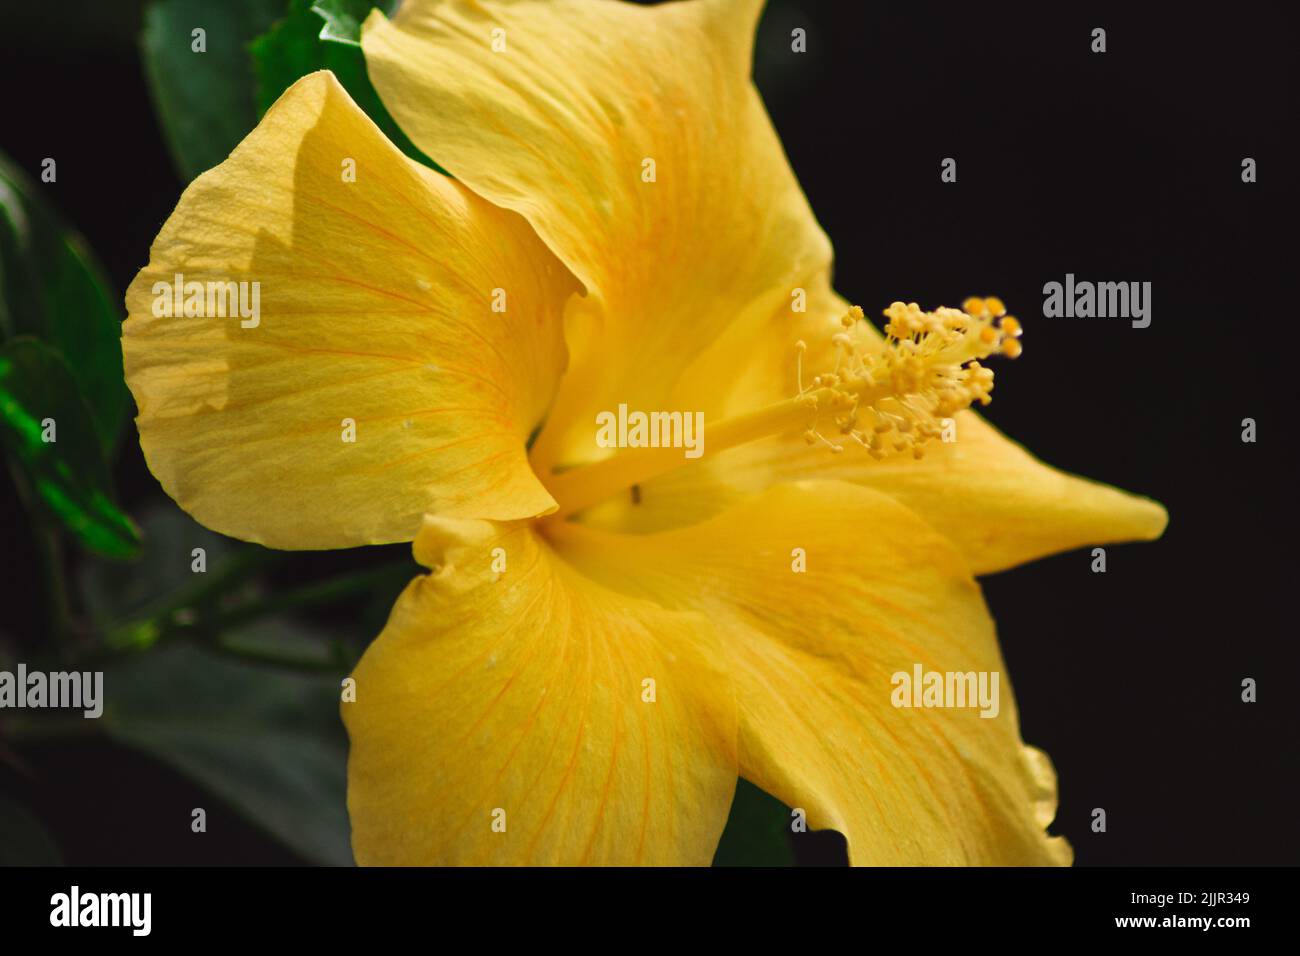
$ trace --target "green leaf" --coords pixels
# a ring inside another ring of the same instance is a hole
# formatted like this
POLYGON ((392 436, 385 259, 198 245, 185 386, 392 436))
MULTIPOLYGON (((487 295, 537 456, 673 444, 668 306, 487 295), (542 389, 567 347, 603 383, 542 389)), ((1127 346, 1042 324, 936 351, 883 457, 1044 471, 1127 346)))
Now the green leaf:
POLYGON ((397 147, 409 157, 431 168, 444 172, 409 140, 383 105, 369 78, 360 44, 360 26, 372 7, 379 7, 390 14, 397 4, 391 0, 372 2, 365 0, 292 0, 288 15, 251 44, 257 80, 257 101, 259 114, 264 112, 296 81, 307 74, 324 69, 331 70, 359 106, 397 147))
POLYGON ((37 819, 21 805, 0 793, 0 866, 59 866, 62 861, 56 844, 37 819))
POLYGON ((256 124, 255 81, 248 51, 248 42, 266 31, 285 10, 285 0, 159 0, 146 10, 141 46, 146 76, 173 160, 186 181, 221 163, 256 124), (194 30, 203 30, 204 52, 196 52, 194 30))
POLYGON ((310 861, 330 865, 352 864, 346 803, 346 736, 339 716, 340 682, 335 676, 302 675, 234 661, 187 644, 175 644, 132 656, 105 672, 105 709, 101 722, 111 738, 149 754, 180 771, 234 807, 310 861))
POLYGON ((111 449, 127 408, 120 341, 122 309, 99 265, 80 237, 69 230, 40 195, 41 187, 0 154, 0 339, 29 333, 51 345, 66 357, 83 394, 88 402, 100 440, 106 449, 111 449))
POLYGON ((68 365, 57 352, 32 337, 20 336, 0 347, 0 446, 10 453, 50 512, 87 548, 112 557, 130 557, 138 551, 139 535, 129 518, 113 503, 108 469, 94 422, 68 365))
POLYGON ((784 804, 744 779, 740 779, 727 823, 715 854, 713 866, 784 867, 794 865, 794 859, 789 840, 791 812, 784 804))
POLYGON ((360 46, 361 27, 373 7, 381 9, 386 16, 391 18, 400 4, 400 0, 315 0, 311 9, 326 21, 320 33, 320 39, 360 46))

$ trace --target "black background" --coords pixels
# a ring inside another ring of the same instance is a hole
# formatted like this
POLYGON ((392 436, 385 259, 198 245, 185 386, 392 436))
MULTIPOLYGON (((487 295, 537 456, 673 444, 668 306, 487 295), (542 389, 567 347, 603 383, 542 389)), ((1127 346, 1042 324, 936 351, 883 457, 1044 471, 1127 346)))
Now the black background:
MULTIPOLYGON (((1297 862, 1296 533, 1294 275, 1295 154, 1284 133, 1296 123, 1294 29, 1279 7, 1232 5, 1199 15, 1191 7, 819 2, 771 4, 759 33, 756 74, 773 119, 816 213, 836 246, 836 288, 874 316, 893 299, 954 306, 969 294, 998 294, 1025 321, 1025 357, 1000 369, 990 419, 1050 464, 1154 497, 1170 510, 1170 528, 1159 543, 1108 547, 1108 573, 1092 574, 1087 550, 1048 559, 984 580, 1018 699, 1024 740, 1048 751, 1059 772, 1061 803, 1055 830, 1071 839, 1079 864, 1253 864, 1297 862), (1042 285, 1069 272, 1081 279, 1153 282, 1153 324, 1136 330, 1125 320, 1042 318, 1042 285), (958 183, 940 182, 942 158, 957 159, 958 183), (1090 53, 1092 28, 1106 28, 1108 52, 1090 53), (808 52, 790 52, 792 28, 807 29, 808 52), (1258 703, 1239 699, 1244 677, 1258 680, 1258 703), (1241 182, 1241 160, 1257 159, 1258 183, 1241 182), (1094 807, 1107 810, 1108 832, 1089 831, 1094 807), (1258 443, 1240 441, 1245 417, 1258 421, 1258 443)), ((58 157, 59 179, 44 194, 84 233, 121 292, 139 267, 181 189, 160 137, 136 54, 137 2, 34 4, 0 0, 1 148, 35 176, 44 156, 58 157)), ((224 810, 209 811, 229 837, 180 847, 154 821, 189 785, 141 756, 97 746, 35 752, 25 793, 72 863, 292 862, 294 857, 224 810)), ((37 587, 16 502, 0 502, 5 561, 4 620, 11 633, 34 634, 41 624, 29 597, 37 587)), ((127 433, 116 479, 127 509, 159 492, 127 433)), ((307 581, 341 558, 304 555, 288 572, 307 581)), ((836 845, 823 840, 800 849, 804 862, 833 862, 836 845)))

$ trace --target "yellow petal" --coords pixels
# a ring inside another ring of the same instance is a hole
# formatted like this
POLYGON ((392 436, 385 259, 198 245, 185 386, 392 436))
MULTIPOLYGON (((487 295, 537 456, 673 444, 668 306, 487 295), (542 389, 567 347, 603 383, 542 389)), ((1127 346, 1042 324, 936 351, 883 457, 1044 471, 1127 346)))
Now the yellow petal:
POLYGON ((404 158, 357 107, 330 72, 305 77, 287 91, 228 160, 190 185, 152 247, 150 263, 130 285, 123 341, 127 380, 137 402, 141 442, 150 467, 168 493, 201 522, 223 533, 283 548, 333 548, 413 539, 427 510, 502 520, 544 513, 554 505, 528 466, 525 441, 551 401, 565 361, 561 316, 564 302, 578 286, 518 215, 495 208, 458 184, 404 158), (250 313, 255 282, 260 306, 257 317, 159 317, 153 309, 179 274, 185 282, 242 283, 250 313), (506 311, 492 311, 497 289, 503 290, 506 311))
POLYGON ((407 0, 391 23, 375 12, 365 24, 362 42, 368 69, 387 108, 417 145, 477 193, 525 216, 591 293, 568 319, 573 368, 533 456, 536 462, 570 464, 577 453, 590 454, 593 414, 626 401, 632 408, 659 409, 682 371, 730 325, 764 318, 789 297, 798 280, 829 264, 830 247, 808 207, 750 79, 752 38, 760 0, 697 0, 648 6, 556 0, 512 3, 407 0))
MULTIPOLYGON (((879 462, 837 461, 827 475, 856 481, 888 494, 911 509, 955 543, 976 574, 991 574, 1041 557, 1089 545, 1153 540, 1161 536, 1167 524, 1167 512, 1158 502, 1043 465, 974 412, 968 410, 955 417, 956 441, 948 444, 932 443, 921 461, 904 458, 879 462)), ((848 452, 834 457, 846 459, 848 452)))
POLYGON ((721 654, 707 622, 698 615, 672 612, 593 584, 562 563, 528 524, 430 518, 416 541, 416 558, 436 571, 411 583, 399 600, 385 629, 355 670, 356 701, 340 705, 351 737, 349 797, 354 853, 361 864, 694 864, 709 864, 726 819, 735 783, 735 702, 729 681, 716 667, 721 654))
POLYGON ((907 509, 878 492, 840 482, 809 482, 778 486, 698 526, 650 535, 618 537, 571 524, 556 533, 558 551, 587 574, 632 596, 649 597, 674 610, 702 612, 713 622, 726 647, 740 705, 740 774, 791 806, 806 810, 810 826, 835 828, 846 836, 852 863, 872 865, 975 864, 1007 865, 1068 863, 1069 845, 1043 833, 1055 810, 1055 781, 1045 756, 1021 743, 1009 681, 980 591, 955 548, 907 509), (986 718, 973 708, 895 708, 893 674, 913 674, 917 664, 926 672, 999 673, 998 714, 986 718), (794 571, 795 549, 804 549, 806 571, 794 571))
POLYGON ((628 496, 605 504, 582 516, 585 523, 608 530, 643 532, 687 525, 717 513, 754 492, 782 482, 809 479, 837 479, 879 490, 906 506, 953 542, 975 574, 990 574, 1049 555, 1083 546, 1158 539, 1167 524, 1167 513, 1158 502, 1060 471, 1037 460, 970 410, 955 416, 956 442, 931 442, 919 462, 906 454, 876 462, 855 444, 846 444, 844 453, 833 454, 823 446, 809 446, 799 434, 775 437, 722 452, 639 486, 636 504, 628 496))

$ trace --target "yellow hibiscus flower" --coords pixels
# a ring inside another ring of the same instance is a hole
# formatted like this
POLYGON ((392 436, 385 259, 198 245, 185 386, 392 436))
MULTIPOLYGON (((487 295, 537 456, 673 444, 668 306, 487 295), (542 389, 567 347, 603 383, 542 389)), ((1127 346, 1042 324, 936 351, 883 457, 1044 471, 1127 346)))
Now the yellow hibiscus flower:
POLYGON ((994 300, 931 313, 895 303, 884 339, 830 289, 831 246, 813 218, 749 77, 760 0, 692 0, 647 8, 616 2, 407 0, 391 22, 374 12, 362 32, 369 73, 386 106, 413 141, 455 179, 406 160, 327 72, 310 75, 289 89, 227 161, 188 187, 128 293, 123 352, 150 469, 180 505, 215 531, 278 548, 334 548, 407 541, 430 573, 411 582, 356 670, 356 701, 341 705, 351 738, 349 802, 356 859, 364 863, 708 864, 724 827, 738 774, 805 814, 809 826, 841 831, 854 864, 1066 864, 1070 847, 1044 831, 1056 812, 1055 776, 1046 755, 1022 744, 1008 687, 992 719, 969 708, 896 708, 892 674, 1006 671, 975 576, 1084 544, 1158 537, 1167 521, 1160 505, 1049 469, 961 406, 986 398, 992 376, 979 359, 1018 352, 1017 329, 994 300), (704 414, 708 441, 697 459, 676 448, 608 449, 595 440, 597 417, 620 407, 704 414), (157 283, 260 283, 258 321, 155 315, 157 283))

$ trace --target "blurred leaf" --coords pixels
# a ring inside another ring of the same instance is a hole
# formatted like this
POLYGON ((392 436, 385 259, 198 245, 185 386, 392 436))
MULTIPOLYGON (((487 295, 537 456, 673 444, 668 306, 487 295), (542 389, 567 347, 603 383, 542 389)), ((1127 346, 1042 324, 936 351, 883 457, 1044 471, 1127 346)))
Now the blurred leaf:
MULTIPOLYGON (((281 617, 254 622, 220 638, 219 647, 249 658, 257 658, 269 664, 279 664, 293 668, 326 667, 338 660, 327 633, 307 633, 301 625, 290 623, 289 618, 281 617)), ((342 672, 346 669, 340 665, 336 669, 342 672)))
POLYGON ((788 837, 792 818, 790 809, 778 800, 747 781, 740 778, 728 820, 713 860, 713 866, 785 867, 794 865, 794 858, 788 837))
POLYGON ((156 109, 174 161, 183 178, 189 180, 222 162, 256 123, 255 82, 248 51, 249 41, 265 32, 286 9, 284 0, 159 0, 147 9, 141 43, 144 66, 156 109), (195 52, 192 30, 204 29, 206 52, 195 52))
POLYGON ((348 602, 361 602, 363 624, 347 628, 350 633, 379 633, 399 592, 419 570, 403 547, 393 549, 406 560, 350 570, 336 576, 285 587, 268 582, 264 573, 282 563, 285 554, 225 537, 198 524, 168 499, 144 511, 140 521, 144 540, 139 561, 128 563, 86 562, 81 569, 79 580, 82 602, 106 644, 115 649, 144 649, 169 633, 201 638, 224 651, 271 664, 314 670, 350 668, 358 653, 330 615, 320 616, 319 611, 348 602), (317 621, 310 629, 290 623, 289 613, 318 611, 317 621), (193 571, 194 549, 203 548, 206 571, 193 571))
POLYGON ((105 673, 106 708, 101 721, 111 738, 143 751, 172 766, 236 808, 308 860, 324 864, 352 864, 346 808, 346 737, 339 715, 340 686, 338 677, 294 674, 233 661, 187 644, 177 644, 128 658, 105 673))
POLYGON ((0 339, 28 333, 50 344, 67 359, 91 411, 99 439, 106 450, 111 450, 127 406, 120 341, 122 309, 95 259, 80 237, 70 231, 39 194, 41 187, 0 154, 0 339))
POLYGON ((33 338, 22 336, 0 346, 0 446, 10 453, 48 509, 85 547, 112 557, 129 557, 138 552, 139 536, 134 524, 112 503, 108 468, 92 418, 69 367, 56 351, 33 338), (53 420, 54 441, 44 442, 45 420, 53 420))
MULTIPOLYGON (((193 594, 221 576, 227 561, 238 552, 262 549, 235 541, 199 525, 169 499, 151 505, 138 517, 143 541, 138 561, 130 563, 85 562, 79 580, 83 602, 97 630, 107 631, 133 620, 153 617, 186 603, 193 594), (204 549, 206 572, 192 571, 195 547, 204 549)), ((135 646, 148 642, 134 641, 135 646)))
POLYGON ((38 820, 25 807, 0 793, 0 866, 56 866, 62 864, 61 856, 53 840, 38 820))
POLYGON ((292 0, 288 15, 251 45, 257 80, 258 114, 264 113, 295 81, 308 74, 323 69, 331 70, 359 106, 397 147, 411 158, 429 167, 443 171, 408 139, 383 105, 368 76, 359 42, 360 26, 372 7, 378 7, 391 15, 397 4, 395 0, 292 0))

